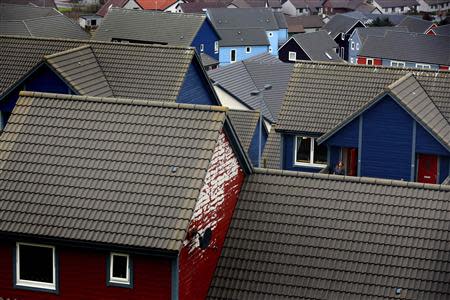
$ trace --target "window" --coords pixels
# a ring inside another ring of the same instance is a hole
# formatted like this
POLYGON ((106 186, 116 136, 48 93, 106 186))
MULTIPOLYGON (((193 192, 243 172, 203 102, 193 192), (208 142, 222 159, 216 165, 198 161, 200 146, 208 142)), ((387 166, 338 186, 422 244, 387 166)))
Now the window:
POLYGON ((219 43, 220 42, 216 41, 214 43, 214 52, 217 54, 219 51, 219 43))
POLYGON ((405 67, 405 62, 395 61, 391 61, 390 65, 394 67, 405 67))
POLYGON ((204 44, 200 44, 200 52, 204 52, 204 44))
POLYGON ((251 47, 246 47, 245 53, 246 52, 247 53, 251 53, 251 47))
POLYGON ((418 63, 416 64, 416 68, 429 69, 431 69, 431 65, 418 63))
POLYGON ((354 61, 354 58, 352 57, 351 56, 350 61, 353 65, 354 61))
POLYGON ((272 47, 269 47, 269 53, 272 53, 273 50, 272 47))
POLYGON ((126 286, 131 285, 131 270, 130 272, 131 267, 129 255, 116 253, 111 253, 109 260, 109 278, 108 282, 113 285, 126 286))
POLYGON ((91 26, 96 26, 97 24, 97 20, 93 19, 92 21, 91 19, 91 26))
POLYGON ((356 50, 359 50, 359 43, 356 43, 356 50))
POLYGON ((341 40, 345 40, 345 33, 341 33, 341 40))
POLYGON ((22 243, 16 243, 16 273, 15 284, 16 286, 27 287, 50 290, 56 290, 56 281, 55 250, 53 246, 42 245, 22 243))
POLYGON ((296 61, 296 52, 293 52, 289 51, 288 56, 289 56, 288 59, 290 61, 296 61))
POLYGON ((339 48, 341 49, 340 52, 340 56, 341 58, 345 58, 345 48, 343 47, 339 48))
POLYGON ((351 49, 354 50, 355 50, 355 43, 353 42, 351 42, 351 49))
POLYGON ((295 164, 300 165, 305 165, 319 167, 325 167, 327 163, 327 147, 324 145, 318 145, 314 138, 297 136, 295 140, 295 164))
POLYGON ((269 32, 268 35, 269 37, 273 37, 273 32, 269 32))
POLYGON ((234 49, 233 48, 230 52, 230 62, 232 63, 236 62, 236 50, 234 49))
POLYGON ((372 58, 367 58, 366 63, 366 65, 374 65, 374 59, 372 58))

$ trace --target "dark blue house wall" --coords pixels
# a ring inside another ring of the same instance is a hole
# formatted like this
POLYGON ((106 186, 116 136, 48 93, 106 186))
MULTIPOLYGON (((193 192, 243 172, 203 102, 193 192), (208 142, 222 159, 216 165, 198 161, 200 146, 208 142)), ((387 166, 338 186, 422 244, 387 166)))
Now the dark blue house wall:
POLYGON ((193 41, 191 46, 195 47, 197 49, 197 53, 201 54, 200 49, 200 44, 204 44, 204 52, 217 60, 219 59, 219 53, 214 53, 214 43, 219 40, 219 37, 208 20, 205 20, 196 35, 193 41))
MULTIPOLYGON (((259 141, 259 133, 260 131, 259 122, 258 122, 253 135, 248 152, 251 161, 253 165, 254 166, 258 166, 258 161, 259 141)), ((266 143, 268 135, 265 129, 263 127, 261 137, 261 160, 262 158, 262 154, 264 150, 264 147, 266 143)), ((263 167, 263 161, 261 161, 261 167, 263 167)))
POLYGON ((327 146, 328 145, 338 145, 341 147, 355 148, 358 147, 358 140, 359 124, 359 120, 357 117, 356 119, 352 121, 346 125, 340 130, 326 141, 327 146))
POLYGON ((367 111, 363 113, 362 138, 361 163, 361 176, 373 177, 402 180, 410 180, 411 174, 411 158, 412 144, 413 122, 411 117, 404 109, 388 96, 386 96, 367 111))
POLYGON ((444 155, 449 155, 448 151, 424 128, 417 122, 416 129, 416 152, 425 154, 444 155))
POLYGON ((10 114, 14 108, 16 104, 17 100, 19 96, 19 92, 23 90, 40 92, 44 92, 66 94, 75 94, 66 83, 47 66, 46 65, 42 65, 21 84, 16 88, 9 93, 6 97, 0 100, 0 112, 5 116, 10 114))
POLYGON ((212 88, 208 83, 206 76, 203 73, 201 68, 196 60, 193 60, 190 65, 181 88, 177 99, 177 103, 187 103, 196 104, 213 105, 217 105, 212 88))

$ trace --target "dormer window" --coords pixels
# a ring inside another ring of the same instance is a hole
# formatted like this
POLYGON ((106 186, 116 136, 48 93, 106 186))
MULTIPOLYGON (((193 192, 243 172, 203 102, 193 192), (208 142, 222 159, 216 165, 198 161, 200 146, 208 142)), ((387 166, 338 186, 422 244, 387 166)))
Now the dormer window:
POLYGON ((117 286, 125 286, 123 287, 131 286, 132 283, 131 278, 131 267, 130 258, 128 254, 115 253, 111 253, 109 259, 108 282, 110 285, 117 286))
POLYGON ((318 167, 322 168, 326 167, 328 151, 326 145, 318 145, 315 139, 311 137, 297 136, 295 139, 295 165, 305 166, 318 167))

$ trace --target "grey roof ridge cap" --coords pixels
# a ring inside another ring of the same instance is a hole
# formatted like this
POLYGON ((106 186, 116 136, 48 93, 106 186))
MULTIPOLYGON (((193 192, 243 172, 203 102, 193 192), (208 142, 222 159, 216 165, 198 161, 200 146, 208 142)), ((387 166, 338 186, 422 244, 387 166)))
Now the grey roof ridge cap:
POLYGON ((447 191, 450 191, 450 185, 436 184, 431 184, 414 182, 397 180, 381 179, 380 178, 362 177, 346 176, 331 174, 312 173, 306 172, 301 172, 286 170, 263 168, 254 168, 254 173, 256 174, 279 175, 295 177, 325 179, 337 181, 341 181, 374 184, 401 187, 416 188, 447 191))
POLYGON ((408 79, 412 77, 414 77, 416 79, 412 72, 409 72, 404 75, 390 84, 386 87, 385 86, 385 91, 390 91, 401 84, 402 83, 408 79))
POLYGON ((22 97, 34 97, 49 98, 61 100, 71 100, 86 101, 107 103, 149 106, 171 108, 198 110, 221 112, 227 113, 229 107, 221 106, 202 105, 196 104, 192 104, 178 103, 155 101, 150 100, 134 99, 121 98, 103 97, 84 96, 76 95, 59 94, 27 91, 20 91, 19 96, 22 97))
POLYGON ((88 44, 86 44, 78 47, 72 48, 64 51, 58 52, 52 54, 46 55, 44 55, 44 59, 47 60, 57 57, 67 54, 73 53, 78 51, 86 49, 92 47, 88 44))
POLYGON ((195 13, 175 13, 163 11, 155 10, 139 10, 126 8, 116 7, 112 7, 108 10, 113 10, 124 11, 122 10, 137 12, 141 13, 156 14, 175 15, 185 17, 185 16, 194 17, 198 17, 202 19, 206 19, 206 15, 195 13))
POLYGON ((145 44, 133 43, 123 43, 103 41, 94 40, 72 39, 59 38, 37 37, 31 36, 31 37, 16 35, 0 35, 0 38, 9 38, 21 40, 34 40, 51 41, 72 42, 76 42, 92 44, 106 44, 118 46, 130 46, 138 48, 138 47, 145 48, 169 48, 183 50, 188 50, 195 51, 195 47, 189 46, 188 47, 172 45, 145 44))
MULTIPOLYGON (((350 64, 346 62, 330 61, 315 61, 301 60, 297 60, 295 64, 296 65, 302 63, 302 64, 315 65, 328 65, 347 66, 351 68, 372 68, 373 70, 380 69, 392 69, 399 70, 399 68, 397 67, 379 65, 375 66, 371 65, 350 64)), ((410 68, 403 68, 400 70, 408 71, 412 71, 424 73, 434 74, 441 73, 449 73, 450 75, 450 70, 439 70, 425 69, 421 69, 409 67, 410 68)))

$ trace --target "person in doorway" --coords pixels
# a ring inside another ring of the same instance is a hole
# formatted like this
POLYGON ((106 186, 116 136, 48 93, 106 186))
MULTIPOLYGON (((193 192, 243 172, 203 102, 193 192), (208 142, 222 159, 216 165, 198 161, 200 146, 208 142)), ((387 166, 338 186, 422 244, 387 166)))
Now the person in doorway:
POLYGON ((335 166, 334 170, 334 174, 339 175, 345 175, 345 171, 343 162, 341 161, 340 160, 336 166, 335 166))

